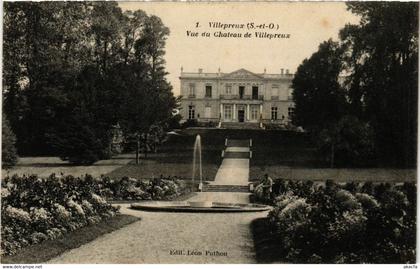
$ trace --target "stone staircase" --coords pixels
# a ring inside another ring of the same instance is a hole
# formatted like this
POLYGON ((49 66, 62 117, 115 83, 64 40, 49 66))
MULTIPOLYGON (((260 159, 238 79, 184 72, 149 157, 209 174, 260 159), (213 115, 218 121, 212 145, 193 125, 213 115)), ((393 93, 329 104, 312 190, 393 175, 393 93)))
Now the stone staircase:
POLYGON ((248 152, 225 152, 224 154, 224 158, 228 158, 241 159, 246 159, 250 158, 250 153, 248 152))
POLYGON ((250 145, 250 140, 246 139, 247 140, 239 140, 231 139, 227 139, 227 145, 225 146, 230 147, 249 147, 250 145))
POLYGON ((249 192, 249 186, 237 185, 204 185, 203 188, 203 192, 245 192, 245 193, 249 192))
POLYGON ((241 122, 222 122, 220 126, 221 128, 230 129, 260 129, 260 125, 259 123, 241 122))
POLYGON ((245 159, 249 159, 251 154, 250 149, 252 143, 250 139, 243 140, 225 138, 225 149, 222 153, 223 161, 216 175, 215 181, 207 185, 202 185, 202 192, 233 192, 246 193, 250 192, 248 184, 249 170, 249 161, 245 159))

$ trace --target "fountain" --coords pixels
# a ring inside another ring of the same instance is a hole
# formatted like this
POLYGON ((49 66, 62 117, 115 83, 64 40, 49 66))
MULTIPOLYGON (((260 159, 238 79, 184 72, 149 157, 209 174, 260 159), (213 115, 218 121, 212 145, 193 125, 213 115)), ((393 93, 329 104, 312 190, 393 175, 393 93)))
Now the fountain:
MULTIPOLYGON (((135 203, 131 204, 130 208, 135 210, 152 211, 186 212, 256 212, 270 210, 269 206, 257 204, 222 203, 205 200, 201 200, 197 201, 151 201, 135 203)), ((198 176, 199 182, 198 189, 201 193, 203 189, 202 159, 201 142, 201 138, 198 134, 195 139, 193 155, 192 174, 192 185, 194 189, 198 169, 198 176)))
POLYGON ((199 169, 199 181, 200 179, 199 186, 198 190, 202 191, 202 160, 201 143, 201 139, 200 135, 197 135, 195 140, 193 152, 193 160, 192 179, 192 185, 194 186, 196 176, 197 168, 199 169), (197 165, 197 160, 198 162, 198 168, 197 165), (198 156, 198 161, 197 159, 198 156))
MULTIPOLYGON (((196 137, 194 145, 193 154, 192 184, 194 189, 197 170, 198 167, 199 182, 198 189, 201 193, 203 189, 202 174, 202 159, 201 142, 201 138, 199 134, 197 134, 196 137), (197 166, 197 162, 198 160, 198 164, 197 166)), ((206 201, 190 201, 188 202, 191 207, 212 207, 212 201, 208 201, 204 200, 206 201)))

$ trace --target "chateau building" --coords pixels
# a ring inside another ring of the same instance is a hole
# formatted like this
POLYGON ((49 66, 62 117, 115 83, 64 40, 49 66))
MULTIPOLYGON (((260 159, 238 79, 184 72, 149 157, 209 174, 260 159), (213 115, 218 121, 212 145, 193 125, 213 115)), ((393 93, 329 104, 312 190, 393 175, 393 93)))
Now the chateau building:
POLYGON ((293 76, 288 70, 281 69, 280 74, 255 73, 242 69, 229 73, 221 73, 220 68, 218 73, 204 73, 202 69, 198 69, 198 73, 184 72, 182 68, 180 77, 181 85, 182 105, 181 114, 184 121, 190 119, 195 119, 199 122, 228 123, 265 123, 282 124, 287 125, 290 121, 294 108, 294 104, 292 100, 292 94, 291 83, 293 76))

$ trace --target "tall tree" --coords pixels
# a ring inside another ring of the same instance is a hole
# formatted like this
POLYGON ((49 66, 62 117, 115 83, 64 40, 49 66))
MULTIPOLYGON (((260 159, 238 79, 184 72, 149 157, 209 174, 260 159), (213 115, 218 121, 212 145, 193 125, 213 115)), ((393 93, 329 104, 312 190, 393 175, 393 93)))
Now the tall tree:
POLYGON ((119 124, 123 126, 126 135, 136 135, 147 134, 153 125, 162 125, 170 116, 175 104, 171 86, 166 79, 164 55, 165 41, 169 32, 158 17, 146 15, 143 11, 123 12, 116 2, 9 2, 5 4, 4 37, 4 59, 3 82, 4 110, 9 117, 13 131, 16 133, 19 152, 26 154, 56 154, 66 159, 81 163, 88 163, 101 158, 109 157, 109 146, 113 126, 119 124))
MULTIPOLYGON (((125 105, 123 109, 123 113, 122 126, 126 133, 136 139, 136 148, 137 155, 136 159, 138 160, 138 153, 141 146, 141 142, 147 143, 149 134, 153 125, 162 124, 170 119, 172 115, 172 111, 176 106, 176 102, 172 92, 172 87, 165 77, 167 73, 164 66, 165 62, 164 58, 165 52, 164 47, 169 30, 157 16, 151 16, 144 21, 143 34, 134 44, 135 54, 135 58, 130 66, 134 70, 137 87, 131 87, 126 91, 125 100, 125 105)), ((146 149, 145 153, 147 154, 147 146, 142 146, 146 149)))
POLYGON ((93 34, 95 43, 94 52, 94 57, 98 67, 102 72, 106 72, 110 66, 120 60, 121 44, 120 45, 121 37, 121 31, 122 23, 124 20, 123 13, 116 2, 96 2, 93 4, 92 17, 92 23, 91 30, 93 34))
POLYGON ((293 121, 296 125, 300 125, 310 130, 318 130, 336 123, 343 116, 346 111, 346 105, 345 92, 339 82, 339 76, 342 70, 342 50, 338 43, 329 40, 320 44, 318 51, 313 54, 309 59, 305 59, 298 69, 292 82, 292 86, 294 90, 293 97, 295 104, 295 111, 293 121))
POLYGON ((357 3, 346 3, 349 10, 361 18, 359 25, 347 25, 340 33, 343 45, 346 50, 346 67, 350 75, 347 81, 349 89, 349 98, 353 112, 359 115, 371 124, 374 129, 376 149, 379 156, 389 164, 408 166, 415 165, 416 156, 418 81, 418 3, 389 2, 373 3, 375 2, 357 3))

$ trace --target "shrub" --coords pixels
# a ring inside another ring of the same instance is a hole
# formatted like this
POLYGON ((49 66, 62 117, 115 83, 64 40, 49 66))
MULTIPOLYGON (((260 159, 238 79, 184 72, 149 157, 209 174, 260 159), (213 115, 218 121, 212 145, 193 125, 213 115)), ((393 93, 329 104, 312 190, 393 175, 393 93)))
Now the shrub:
POLYGON ((111 132, 108 136, 106 132, 102 132, 93 128, 93 127, 83 123, 83 120, 70 117, 60 124, 60 128, 56 131, 47 134, 49 144, 50 144, 60 158, 68 161, 73 164, 84 165, 89 165, 101 159, 105 159, 110 158, 110 154, 111 132))
POLYGON ((276 243, 279 258, 290 262, 307 263, 400 263, 415 262, 416 230, 416 201, 415 197, 416 183, 407 183, 403 185, 366 183, 362 186, 352 183, 340 185, 328 180, 324 186, 318 186, 300 181, 276 180, 277 190, 280 194, 272 200, 273 208, 268 217, 271 232, 276 243))
POLYGON ((2 168, 8 168, 13 166, 17 163, 18 159, 17 153, 15 145, 16 141, 16 138, 13 132, 10 127, 9 123, 4 113, 3 112, 2 125, 2 168))
POLYGON ((193 127, 197 127, 198 126, 198 122, 197 119, 188 119, 180 126, 183 128, 193 127))
POLYGON ((2 182, 1 197, 1 215, 2 221, 1 234, 2 238, 1 247, 1 252, 8 255, 15 253, 20 248, 49 239, 53 239, 68 231, 72 231, 87 225, 98 223, 103 219, 113 217, 118 210, 107 202, 104 198, 129 200, 172 199, 182 194, 186 189, 186 185, 177 180, 160 178, 152 180, 137 179, 125 177, 119 180, 112 180, 106 177, 94 178, 88 174, 82 177, 64 176, 58 177, 54 173, 47 178, 40 178, 35 175, 6 177, 2 182))
POLYGON ((374 153, 373 131, 369 124, 363 122, 353 116, 345 116, 336 124, 328 129, 322 130, 318 135, 318 148, 320 153, 324 156, 325 160, 331 164, 331 166, 361 166, 366 165, 372 162, 374 153))
POLYGON ((113 207, 102 198, 96 194, 99 188, 89 175, 81 178, 75 178, 71 176, 63 177, 56 177, 54 174, 47 178, 39 178, 36 176, 24 176, 20 177, 16 175, 12 177, 7 177, 2 180, 1 205, 1 222, 2 220, 1 233, 2 238, 1 247, 2 253, 8 255, 13 254, 21 248, 31 244, 35 244, 48 239, 53 239, 68 231, 74 230, 84 226, 112 216, 118 211, 118 208, 113 207))

